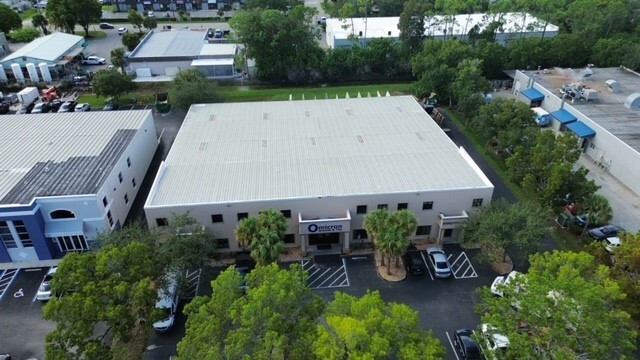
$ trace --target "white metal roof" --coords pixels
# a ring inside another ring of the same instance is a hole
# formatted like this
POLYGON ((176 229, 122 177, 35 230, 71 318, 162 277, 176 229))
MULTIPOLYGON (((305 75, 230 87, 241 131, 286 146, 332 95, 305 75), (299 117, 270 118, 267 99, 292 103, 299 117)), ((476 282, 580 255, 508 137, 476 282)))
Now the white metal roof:
POLYGON ((79 175, 87 171, 87 167, 97 167, 94 172, 109 172, 113 165, 113 156, 120 155, 118 151, 126 147, 131 137, 130 130, 138 130, 150 114, 149 110, 143 111, 131 111, 33 114, 0 116, 0 172, 0 204, 28 203, 34 196, 48 196, 55 187, 55 192, 86 189, 100 185, 94 183, 100 178, 100 174, 91 174, 93 179, 78 179, 79 175), (50 180, 36 186, 41 177, 49 176, 50 180), (33 172, 41 168, 40 174, 33 172), (15 202, 15 198, 26 200, 15 202), (60 184, 61 180, 69 182, 60 184), (110 144, 113 149, 106 147, 110 144))
POLYGON ((23 47, 9 55, 3 58, 0 62, 4 62, 23 57, 28 57, 52 62, 58 59, 84 39, 80 36, 59 32, 37 38, 23 47))
POLYGON ((466 188, 485 188, 493 186, 466 154, 455 145, 411 96, 388 97, 194 105, 189 111, 166 159, 158 173, 145 207, 277 199, 438 190, 466 188))
POLYGON ((155 58, 170 57, 197 57, 200 53, 206 37, 208 28, 198 28, 196 29, 156 29, 147 35, 129 57, 131 59, 157 57, 155 58))
POLYGON ((234 57, 237 52, 237 44, 221 44, 215 43, 213 44, 204 44, 202 47, 199 55, 202 57, 213 56, 221 56, 234 57))
POLYGON ((234 63, 234 59, 222 58, 224 59, 203 59, 193 60, 191 64, 191 66, 201 66, 222 65, 233 65, 234 63))

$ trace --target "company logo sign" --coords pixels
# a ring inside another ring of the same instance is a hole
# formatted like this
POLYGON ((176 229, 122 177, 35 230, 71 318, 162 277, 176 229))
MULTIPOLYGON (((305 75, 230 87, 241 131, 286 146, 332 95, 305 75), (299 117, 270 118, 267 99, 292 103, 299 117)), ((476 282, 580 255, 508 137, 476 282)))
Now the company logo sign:
POLYGON ((307 227, 308 232, 311 233, 320 233, 335 232, 339 232, 343 231, 343 226, 340 224, 329 224, 325 225, 309 224, 307 227))

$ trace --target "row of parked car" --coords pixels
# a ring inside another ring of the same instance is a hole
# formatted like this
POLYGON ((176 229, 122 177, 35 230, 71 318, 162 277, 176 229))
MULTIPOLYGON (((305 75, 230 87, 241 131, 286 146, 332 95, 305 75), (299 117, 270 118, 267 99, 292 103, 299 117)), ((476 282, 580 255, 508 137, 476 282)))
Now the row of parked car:
POLYGON ((87 103, 78 103, 75 101, 64 101, 57 99, 50 102, 46 102, 32 103, 24 105, 15 113, 18 114, 30 114, 43 113, 56 112, 60 113, 71 112, 86 112, 91 110, 91 106, 87 103))
POLYGON ((412 245, 403 257, 403 261, 407 272, 414 275, 421 275, 426 274, 429 270, 426 264, 428 262, 432 270, 433 276, 436 278, 449 278, 453 274, 447 257, 444 251, 436 247, 428 247, 425 252, 419 251, 416 247, 412 245), (426 254, 426 258, 425 260, 424 254, 426 254))

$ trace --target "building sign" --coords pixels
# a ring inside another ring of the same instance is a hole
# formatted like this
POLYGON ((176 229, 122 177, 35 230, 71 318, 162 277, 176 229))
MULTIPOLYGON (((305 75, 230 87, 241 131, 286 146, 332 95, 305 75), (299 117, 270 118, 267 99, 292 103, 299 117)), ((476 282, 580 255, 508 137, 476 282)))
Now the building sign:
POLYGON ((314 221, 304 221, 299 224, 299 234, 320 234, 324 233, 345 232, 350 231, 350 220, 334 220, 328 221, 316 220, 314 221))

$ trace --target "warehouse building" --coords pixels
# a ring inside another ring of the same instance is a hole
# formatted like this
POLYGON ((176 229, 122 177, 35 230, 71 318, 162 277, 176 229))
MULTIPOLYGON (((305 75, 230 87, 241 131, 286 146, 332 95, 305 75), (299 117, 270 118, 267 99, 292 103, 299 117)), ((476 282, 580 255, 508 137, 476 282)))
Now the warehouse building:
POLYGON ((303 253, 322 251, 349 253, 352 246, 370 241, 362 224, 366 215, 382 207, 391 210, 407 209, 417 214, 418 227, 413 239, 433 238, 441 242, 454 242, 459 232, 457 228, 473 209, 490 203, 494 187, 462 147, 458 148, 412 96, 388 97, 192 105, 166 159, 161 165, 145 205, 146 218, 150 227, 166 226, 174 214, 188 213, 213 232, 221 252, 241 251, 234 234, 239 221, 269 208, 280 210, 290 222, 285 241, 290 247, 299 246, 303 253))
POLYGON ((49 264, 69 252, 89 250, 99 233, 120 228, 127 216, 156 150, 158 142, 152 111, 119 111, 114 112, 64 113, 31 114, 0 117, 0 151, 2 158, 0 165, 0 268, 30 266, 49 264))

